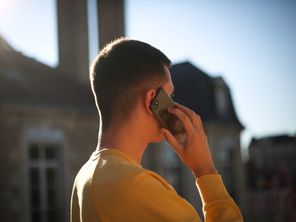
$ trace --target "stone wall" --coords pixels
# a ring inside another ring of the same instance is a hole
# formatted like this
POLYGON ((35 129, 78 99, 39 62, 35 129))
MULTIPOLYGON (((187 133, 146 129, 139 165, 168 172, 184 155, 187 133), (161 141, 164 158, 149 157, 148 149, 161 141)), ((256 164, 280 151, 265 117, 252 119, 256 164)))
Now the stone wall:
POLYGON ((88 158, 96 147, 97 139, 98 121, 97 114, 93 113, 76 113, 72 111, 59 111, 54 109, 43 107, 34 108, 30 107, 2 106, 0 109, 0 162, 1 165, 0 170, 1 179, 0 186, 1 191, 0 206, 0 221, 27 221, 29 216, 28 213, 29 196, 28 198, 27 163, 28 159, 27 140, 27 132, 32 129, 43 130, 56 130, 62 133, 63 137, 62 146, 63 168, 63 183, 61 188, 64 194, 62 198, 64 203, 65 220, 68 221, 69 213, 69 206, 72 186, 74 178, 79 169, 88 158))

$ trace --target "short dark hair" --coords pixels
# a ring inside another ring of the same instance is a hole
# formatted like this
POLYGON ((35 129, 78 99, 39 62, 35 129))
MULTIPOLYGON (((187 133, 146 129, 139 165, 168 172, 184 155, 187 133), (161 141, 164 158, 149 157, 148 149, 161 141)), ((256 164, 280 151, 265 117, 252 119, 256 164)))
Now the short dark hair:
POLYGON ((158 87, 166 78, 164 71, 164 66, 170 67, 171 62, 166 55, 156 48, 146 43, 140 41, 124 38, 120 38, 106 45, 100 52, 94 60, 90 69, 90 77, 91 85, 95 98, 97 107, 101 115, 103 123, 103 129, 108 128, 114 120, 119 121, 129 118, 132 111, 138 101, 139 97, 143 95, 144 91, 150 87, 158 87))

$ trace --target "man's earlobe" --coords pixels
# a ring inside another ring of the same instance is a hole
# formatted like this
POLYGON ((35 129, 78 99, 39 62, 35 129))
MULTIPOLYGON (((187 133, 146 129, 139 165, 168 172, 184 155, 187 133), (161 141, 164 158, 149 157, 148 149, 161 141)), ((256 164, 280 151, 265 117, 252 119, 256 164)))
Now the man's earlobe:
POLYGON ((148 91, 145 94, 145 106, 146 110, 150 113, 149 114, 153 115, 152 111, 150 107, 150 105, 152 100, 156 95, 156 90, 154 89, 152 89, 148 91))

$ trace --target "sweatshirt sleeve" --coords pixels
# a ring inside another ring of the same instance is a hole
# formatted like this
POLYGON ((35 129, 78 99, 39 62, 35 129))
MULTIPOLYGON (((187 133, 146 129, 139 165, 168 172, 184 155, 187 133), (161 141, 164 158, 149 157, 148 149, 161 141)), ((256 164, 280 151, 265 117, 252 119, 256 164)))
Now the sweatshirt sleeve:
MULTIPOLYGON (((143 221, 194 221, 196 222, 201 221, 199 216, 193 207, 186 200, 179 196, 176 192, 166 181, 156 174, 148 174, 143 175, 139 178, 140 182, 138 181, 132 196, 134 208, 134 215, 144 219, 143 221)), ((203 207, 204 217, 206 222, 235 222, 243 221, 239 210, 234 202, 227 192, 219 175, 207 175, 200 178, 196 181, 203 203, 203 207)))
POLYGON ((223 183, 220 175, 216 174, 206 175, 201 177, 196 180, 196 184, 198 188, 202 200, 203 206, 203 211, 204 217, 206 222, 211 222, 215 221, 224 222, 239 222, 243 220, 241 213, 239 209, 233 200, 228 193, 223 183))
POLYGON ((141 218, 141 221, 151 221, 158 222, 162 221, 175 222, 201 222, 200 218, 196 211, 187 201, 177 194, 173 187, 166 182, 162 177, 152 172, 150 173, 141 174, 135 181, 135 185, 131 196, 130 196, 134 211, 133 214, 137 219, 141 218))

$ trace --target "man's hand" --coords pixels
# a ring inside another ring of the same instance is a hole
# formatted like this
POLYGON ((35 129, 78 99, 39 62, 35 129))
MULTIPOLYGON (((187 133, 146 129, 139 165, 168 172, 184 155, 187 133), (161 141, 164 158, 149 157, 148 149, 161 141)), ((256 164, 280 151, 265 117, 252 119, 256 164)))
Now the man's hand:
POLYGON ((182 123, 184 127, 186 137, 184 143, 183 140, 182 135, 173 136, 170 131, 163 128, 162 130, 165 138, 171 145, 175 150, 185 165, 192 170, 196 178, 203 176, 203 175, 217 173, 212 158, 210 150, 208 145, 207 138, 203 128, 201 119, 195 112, 184 106, 176 103, 177 108, 169 108, 168 111, 176 116, 182 123))

